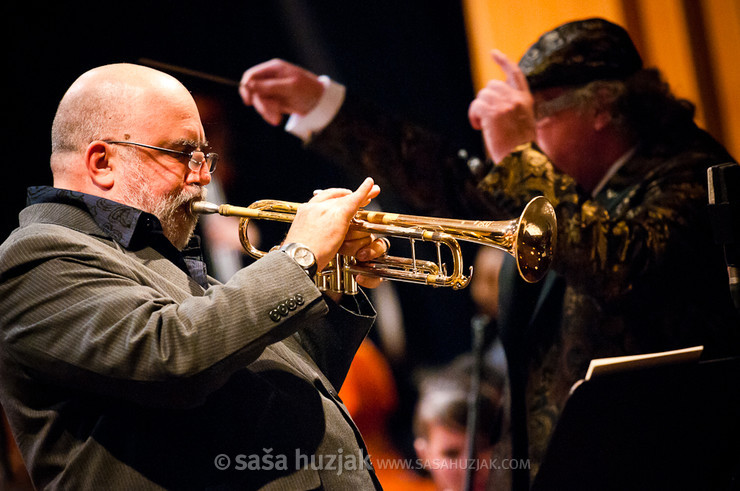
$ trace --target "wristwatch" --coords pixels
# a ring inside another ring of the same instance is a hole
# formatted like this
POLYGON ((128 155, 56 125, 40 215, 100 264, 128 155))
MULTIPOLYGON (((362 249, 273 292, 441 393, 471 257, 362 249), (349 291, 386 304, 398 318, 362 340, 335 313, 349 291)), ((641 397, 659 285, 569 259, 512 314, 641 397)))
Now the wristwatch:
POLYGON ((305 245, 298 243, 288 243, 279 248, 281 250, 294 260, 297 264, 301 266, 310 278, 314 277, 317 271, 317 264, 315 256, 311 250, 305 245))

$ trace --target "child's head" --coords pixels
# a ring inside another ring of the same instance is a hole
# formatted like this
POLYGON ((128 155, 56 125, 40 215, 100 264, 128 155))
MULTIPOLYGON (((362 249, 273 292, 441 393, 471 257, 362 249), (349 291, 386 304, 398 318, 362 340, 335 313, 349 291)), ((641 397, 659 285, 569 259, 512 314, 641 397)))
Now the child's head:
MULTIPOLYGON (((468 417, 468 404, 471 381, 471 361, 469 357, 462 357, 440 371, 424 376, 419 385, 420 392, 414 419, 414 446, 418 457, 422 460, 439 489, 451 490, 462 489, 468 467, 471 463, 467 454, 466 430, 468 417)), ((490 458, 493 447, 500 438, 502 423, 502 378, 484 366, 481 374, 480 401, 478 412, 478 428, 476 440, 476 461, 490 458)), ((488 476, 488 466, 480 466, 476 475, 476 488, 479 481, 484 486, 488 476)))

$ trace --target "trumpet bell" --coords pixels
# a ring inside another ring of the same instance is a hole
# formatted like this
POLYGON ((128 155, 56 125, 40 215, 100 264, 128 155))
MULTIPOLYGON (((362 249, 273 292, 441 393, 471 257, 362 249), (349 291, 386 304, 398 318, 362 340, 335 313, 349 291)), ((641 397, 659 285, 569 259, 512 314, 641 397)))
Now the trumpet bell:
POLYGON ((532 283, 540 281, 545 275, 551 266, 556 245, 557 229, 557 222, 554 210, 549 201, 543 197, 536 197, 528 203, 518 221, 515 246, 511 254, 515 257, 520 275, 526 281, 532 283))

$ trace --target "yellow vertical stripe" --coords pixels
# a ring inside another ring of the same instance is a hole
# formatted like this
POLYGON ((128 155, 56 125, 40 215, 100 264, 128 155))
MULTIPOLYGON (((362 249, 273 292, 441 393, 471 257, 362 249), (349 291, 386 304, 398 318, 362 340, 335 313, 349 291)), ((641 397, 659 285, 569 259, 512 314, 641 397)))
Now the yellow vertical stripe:
POLYGON ((681 0, 652 0, 636 3, 638 11, 644 29, 642 34, 644 43, 642 53, 646 67, 656 67, 660 69, 676 95, 690 100, 697 104, 697 120, 701 125, 704 120, 704 112, 701 103, 695 69, 692 60, 690 41, 686 27, 686 21, 681 0))
POLYGON ((712 75, 714 82, 712 89, 716 90, 720 114, 716 115, 723 123, 724 142, 736 159, 740 159, 740 61, 738 61, 738 50, 740 50, 740 3, 736 0, 711 0, 700 3, 705 10, 705 19, 713 70, 712 75))

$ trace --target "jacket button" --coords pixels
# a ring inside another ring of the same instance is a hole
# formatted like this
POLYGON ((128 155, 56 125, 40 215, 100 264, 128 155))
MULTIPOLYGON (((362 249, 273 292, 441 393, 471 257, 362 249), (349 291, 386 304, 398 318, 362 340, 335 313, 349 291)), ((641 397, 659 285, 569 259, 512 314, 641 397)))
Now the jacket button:
POLYGON ((279 313, 279 314, 283 316, 288 315, 289 311, 289 310, 288 306, 286 302, 283 302, 279 304, 276 308, 279 313))
POLYGON ((296 294, 294 297, 296 304, 299 305, 299 306, 304 304, 304 298, 302 294, 296 294))
POLYGON ((272 309, 269 313, 270 319, 276 322, 278 322, 281 318, 282 317, 281 315, 278 311, 277 309, 272 309))

